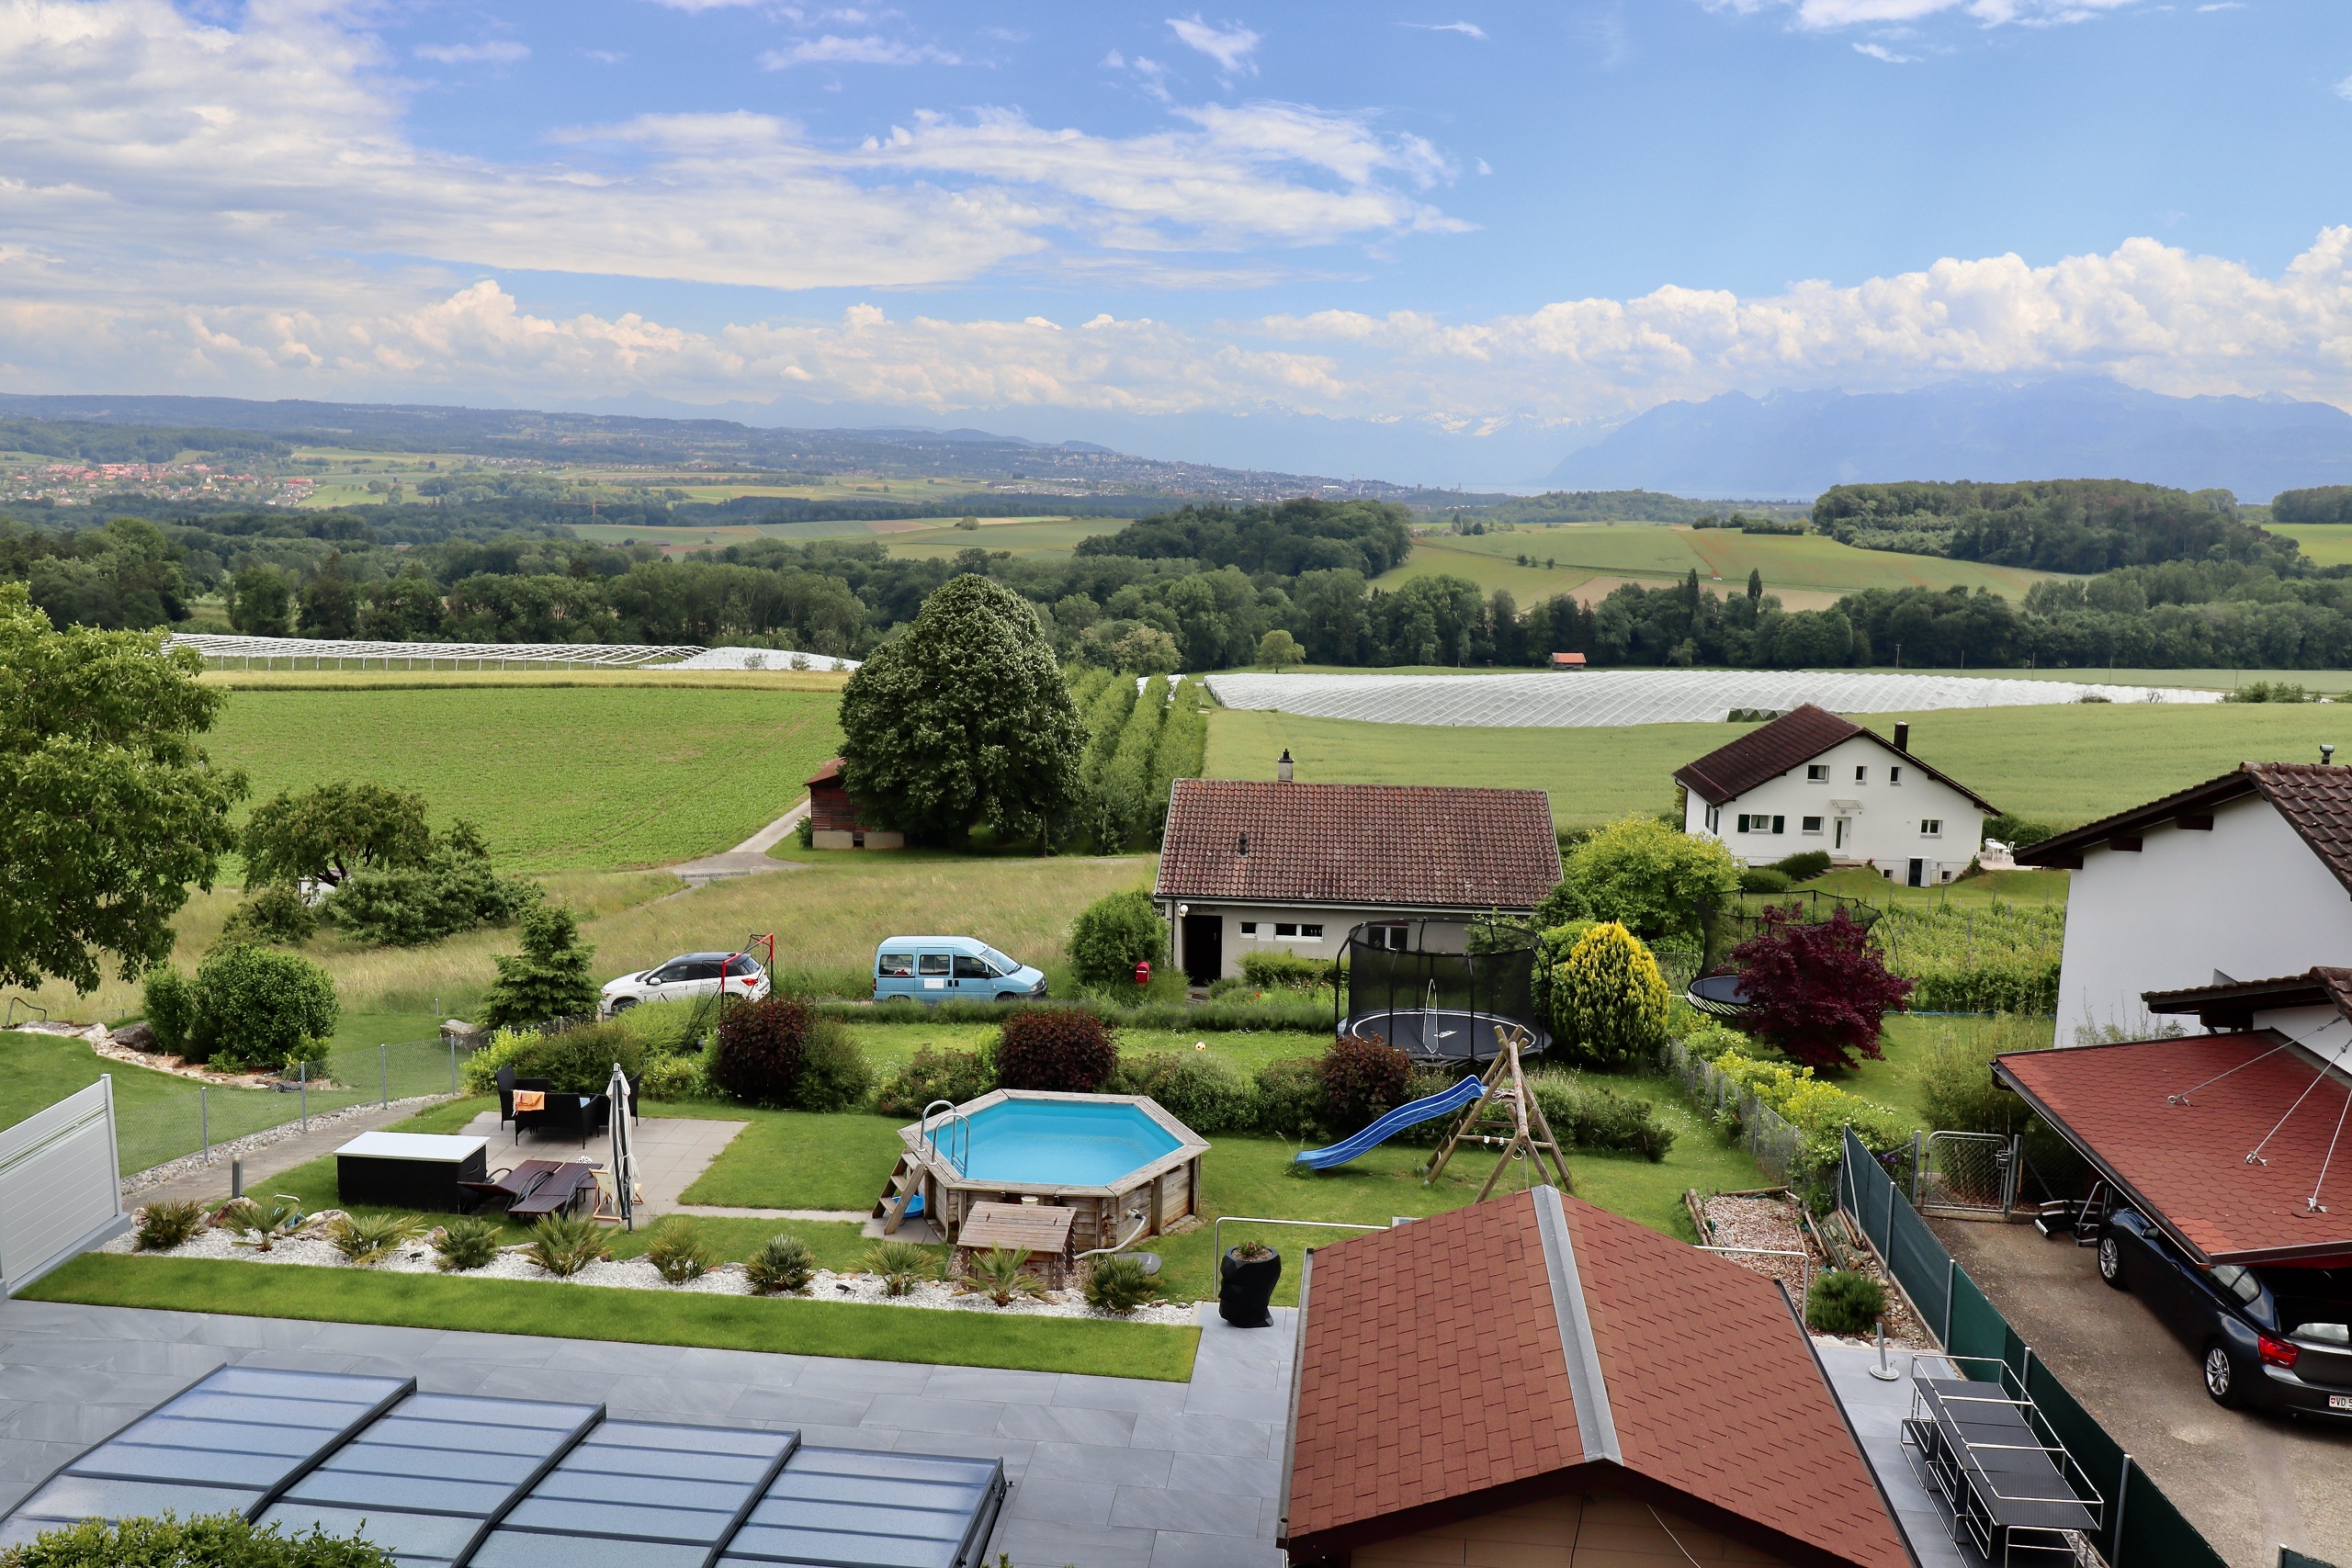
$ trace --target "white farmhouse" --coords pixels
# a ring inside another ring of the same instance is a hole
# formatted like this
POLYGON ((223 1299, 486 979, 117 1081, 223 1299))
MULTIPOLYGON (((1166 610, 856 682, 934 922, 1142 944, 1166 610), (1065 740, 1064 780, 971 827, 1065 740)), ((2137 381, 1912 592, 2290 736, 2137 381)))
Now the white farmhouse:
POLYGON ((2290 1006, 2309 1007, 2311 1021, 2325 1021, 2336 1005, 2333 997, 2296 998, 2226 995, 2247 982, 2280 982, 2352 959, 2352 770, 2323 764, 2245 763, 2232 773, 2020 850, 2018 863, 2072 871, 2058 1001, 2058 1039, 2068 1043, 2083 1026, 2146 1034, 2152 1010, 2205 1012, 2244 1014, 2241 1026, 2283 1021, 2255 1015, 2290 1006))
POLYGON ((1837 866, 1870 866, 1891 879, 1917 887, 1949 882, 1966 869, 1983 840, 1983 818, 1997 809, 1974 792, 1910 754, 1906 723, 1897 723, 1893 740, 1808 703, 1678 770, 1673 778, 1686 789, 1685 831, 1719 840, 1746 864, 1767 864, 1804 851, 1826 851, 1837 866))

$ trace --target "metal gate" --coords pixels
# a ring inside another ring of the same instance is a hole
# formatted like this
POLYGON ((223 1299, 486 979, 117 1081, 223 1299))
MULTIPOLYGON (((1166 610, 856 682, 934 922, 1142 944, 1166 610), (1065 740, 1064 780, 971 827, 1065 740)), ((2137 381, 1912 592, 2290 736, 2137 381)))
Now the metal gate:
POLYGON ((1945 1131, 1928 1133, 1915 1166, 1913 1199, 1917 1209, 2008 1213, 2016 1201, 2019 1168, 2019 1139, 2009 1135, 1945 1131))

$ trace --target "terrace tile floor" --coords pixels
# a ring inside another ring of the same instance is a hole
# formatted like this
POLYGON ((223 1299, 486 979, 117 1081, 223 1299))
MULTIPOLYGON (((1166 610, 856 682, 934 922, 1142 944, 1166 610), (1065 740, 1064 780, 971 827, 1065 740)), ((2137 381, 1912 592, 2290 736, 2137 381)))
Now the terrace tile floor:
POLYGON ((414 1376, 426 1392, 603 1400, 613 1417, 794 1427, 810 1443, 1001 1458, 1013 1485, 989 1549, 1024 1565, 1078 1563, 1089 1568, 1276 1568, 1283 1560, 1273 1544, 1295 1313, 1278 1308, 1273 1330, 1230 1330, 1203 1303, 1201 1349, 1190 1384, 1111 1378, 7 1301, 0 1303, 0 1508, 14 1505, 54 1468, 210 1370, 228 1363, 414 1376))

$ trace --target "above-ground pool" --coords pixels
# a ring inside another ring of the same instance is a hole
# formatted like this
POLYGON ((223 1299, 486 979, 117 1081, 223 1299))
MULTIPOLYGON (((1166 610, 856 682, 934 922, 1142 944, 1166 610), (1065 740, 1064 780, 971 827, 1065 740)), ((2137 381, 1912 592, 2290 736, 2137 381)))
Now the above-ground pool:
POLYGON ((1488 1062, 1500 1053, 1500 1032, 1505 1027, 1525 1031, 1532 1039, 1524 1051, 1540 1053, 1549 1045, 1548 1032, 1538 1027, 1487 1011, 1417 1008, 1367 1011, 1346 1020, 1340 1032, 1382 1039, 1419 1061, 1488 1062))
POLYGON ((894 1225, 907 1198, 920 1194, 923 1214, 952 1239, 973 1202, 1038 1202, 1073 1209, 1072 1249, 1088 1250, 1159 1230, 1196 1211, 1200 1162, 1209 1145, 1153 1100, 1141 1097, 1001 1090, 900 1129, 905 1150, 874 1213, 894 1225))

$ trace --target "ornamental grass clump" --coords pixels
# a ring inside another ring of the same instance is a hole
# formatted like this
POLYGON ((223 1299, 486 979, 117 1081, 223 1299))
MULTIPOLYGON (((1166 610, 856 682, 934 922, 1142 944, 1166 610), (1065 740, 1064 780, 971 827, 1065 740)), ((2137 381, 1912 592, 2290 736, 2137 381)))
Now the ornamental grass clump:
POLYGON ((717 1252, 701 1237, 700 1229, 692 1216, 673 1214, 660 1219, 651 1228, 644 1257, 666 1284, 683 1286, 707 1274, 719 1260, 717 1252))
POLYGON ((936 1270, 933 1256, 922 1246, 909 1242, 883 1241, 868 1250, 864 1259, 864 1267, 880 1280, 888 1296, 905 1296, 919 1280, 935 1274, 936 1270))
POLYGON ((525 1255, 540 1269, 558 1279, 576 1276, 591 1264, 610 1258, 605 1234, 594 1220, 582 1216, 548 1215, 537 1222, 525 1255))
POLYGON ((1139 1258, 1115 1256, 1096 1259, 1082 1292, 1088 1305, 1098 1311, 1124 1315, 1152 1301, 1157 1293, 1156 1285, 1139 1258))
POLYGON ((498 1256, 501 1227, 497 1222, 482 1216, 462 1216, 450 1220, 433 1235, 436 1269, 445 1272, 463 1272, 483 1268, 498 1256))
POLYGON ((186 1243, 202 1224, 205 1217, 202 1205, 195 1201, 160 1201, 150 1204, 139 1212, 135 1237, 136 1249, 143 1251, 167 1251, 186 1243))
POLYGON ((1021 1249, 1000 1247, 967 1256, 959 1287, 967 1292, 985 1294, 998 1306, 1007 1306, 1018 1296, 1041 1297, 1046 1294, 1046 1286, 1028 1268, 1028 1254, 1021 1249))
POLYGON ((1833 1269, 1813 1278, 1804 1314, 1808 1327, 1818 1333, 1847 1335, 1863 1334, 1878 1322, 1887 1306, 1885 1291, 1876 1279, 1859 1270, 1833 1269))
POLYGON ((816 1274, 816 1260, 813 1251, 803 1239, 786 1233, 771 1237, 745 1263, 746 1277, 755 1294, 797 1293, 804 1290, 816 1274))
POLYGON ((359 1216, 345 1214, 334 1220, 328 1228, 327 1240, 355 1267, 373 1267, 418 1233, 419 1222, 412 1216, 399 1214, 359 1216))

